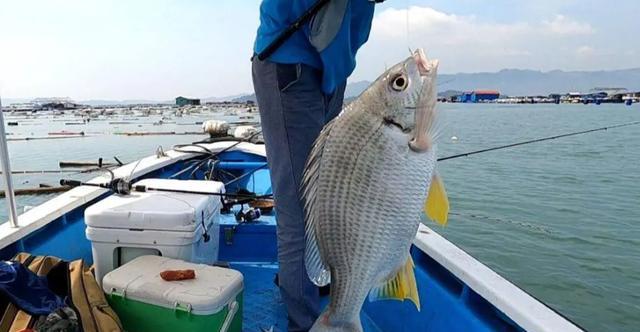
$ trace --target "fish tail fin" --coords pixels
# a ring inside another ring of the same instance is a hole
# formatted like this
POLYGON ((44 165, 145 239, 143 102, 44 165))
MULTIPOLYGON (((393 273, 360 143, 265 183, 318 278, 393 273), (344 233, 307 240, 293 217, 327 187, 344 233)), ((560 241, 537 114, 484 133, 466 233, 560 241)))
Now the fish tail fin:
POLYGON ((389 279, 385 283, 374 288, 370 291, 369 300, 374 301, 388 299, 394 299, 402 301, 409 299, 414 303, 418 311, 420 311, 420 303, 414 271, 414 264, 411 256, 409 256, 406 263, 397 271, 396 275, 389 279))
POLYGON ((362 332, 363 330, 359 315, 354 316, 350 321, 344 321, 338 322, 333 320, 328 310, 325 310, 318 318, 313 325, 309 331, 310 332, 352 332, 356 331, 358 332, 362 332))

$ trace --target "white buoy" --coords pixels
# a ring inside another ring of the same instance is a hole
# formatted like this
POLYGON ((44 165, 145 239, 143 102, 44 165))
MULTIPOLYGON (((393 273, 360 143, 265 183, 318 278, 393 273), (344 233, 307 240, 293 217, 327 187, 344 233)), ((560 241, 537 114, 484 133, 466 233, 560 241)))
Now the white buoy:
POLYGON ((204 132, 208 134, 213 137, 226 136, 228 133, 229 128, 229 124, 225 121, 219 120, 208 120, 203 123, 202 127, 204 132))
POLYGON ((452 136, 451 139, 453 141, 457 141, 458 139, 458 137, 456 136, 452 136))
POLYGON ((258 132, 258 131, 255 127, 251 126, 237 126, 234 132, 234 137, 236 138, 245 139, 250 137, 258 132))

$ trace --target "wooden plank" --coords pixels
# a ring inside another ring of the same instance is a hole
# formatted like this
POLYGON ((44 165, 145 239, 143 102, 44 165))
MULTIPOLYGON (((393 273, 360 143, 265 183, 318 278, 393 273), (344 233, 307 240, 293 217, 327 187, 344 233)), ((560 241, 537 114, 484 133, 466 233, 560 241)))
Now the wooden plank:
MULTIPOLYGON (((65 167, 69 168, 70 167, 84 167, 99 166, 97 161, 60 161, 59 163, 59 167, 63 168, 65 167)), ((114 166, 117 164, 111 163, 102 163, 102 166, 114 166)))
MULTIPOLYGON (((15 195, 34 195, 47 194, 63 192, 67 191, 72 188, 68 186, 59 186, 55 187, 32 188, 18 189, 14 190, 15 195)), ((5 198, 5 192, 4 190, 0 192, 0 198, 5 198)))

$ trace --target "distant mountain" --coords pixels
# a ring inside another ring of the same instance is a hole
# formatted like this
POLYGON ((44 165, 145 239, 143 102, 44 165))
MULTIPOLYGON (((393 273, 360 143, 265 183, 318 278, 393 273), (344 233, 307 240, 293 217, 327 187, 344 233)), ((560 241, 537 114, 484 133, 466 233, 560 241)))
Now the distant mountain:
MULTIPOLYGON (((83 105, 95 106, 118 105, 127 105, 150 104, 174 104, 173 100, 168 101, 148 100, 104 100, 97 99, 93 100, 85 100, 75 101, 75 103, 83 105)), ((2 98, 2 105, 7 106, 11 104, 22 103, 28 103, 32 102, 35 98, 2 98)))
POLYGON ((97 106, 114 105, 130 105, 151 104, 172 104, 176 103, 173 100, 169 101, 147 100, 84 100, 76 102, 83 105, 97 106))
POLYGON ((202 99, 202 102, 217 102, 232 101, 238 98, 241 98, 247 95, 246 93, 244 94, 239 94, 227 96, 219 97, 209 97, 202 99))
MULTIPOLYGON (((558 70, 547 72, 529 70, 507 69, 494 73, 473 73, 443 74, 438 76, 438 84, 439 96, 448 97, 462 91, 467 91, 481 89, 492 89, 499 90, 501 94, 514 96, 523 95, 548 95, 552 93, 587 92, 597 87, 618 88, 625 88, 631 91, 640 91, 640 68, 623 70, 607 71, 562 71, 558 70)), ((359 81, 348 85, 345 97, 356 97, 371 83, 367 81, 359 81)))
MULTIPOLYGON (((558 70, 546 72, 532 70, 506 69, 497 72, 446 74, 439 75, 438 80, 439 96, 448 97, 460 91, 467 91, 481 89, 492 89, 499 90, 502 95, 518 96, 523 95, 548 95, 552 93, 587 92, 596 87, 617 88, 625 88, 631 91, 640 91, 640 68, 633 69, 604 71, 564 71, 558 70)), ((94 106, 105 105, 161 104, 174 104, 174 100, 163 101, 149 100, 84 100, 77 103, 94 106)), ((348 84, 345 91, 345 99, 350 100, 361 94, 371 83, 370 81, 356 81, 348 84)), ((223 97, 210 97, 202 99, 202 102, 217 101, 224 101, 245 102, 249 100, 255 101, 255 94, 241 94, 223 97)), ((2 98, 2 105, 7 106, 13 103, 22 103, 30 101, 34 98, 2 98)))
POLYGON ((256 102, 256 97, 255 93, 251 94, 250 94, 239 96, 231 100, 233 102, 239 102, 241 103, 245 102, 250 101, 256 102))
POLYGON ((3 106, 7 106, 11 104, 20 103, 27 103, 34 99, 32 98, 0 98, 1 101, 3 106))
POLYGON ((501 94, 514 96, 523 95, 548 95, 552 93, 587 92, 596 87, 625 88, 631 91, 640 91, 640 68, 623 70, 607 71, 562 71, 558 70, 547 72, 528 70, 506 69, 496 73, 465 73, 450 75, 442 75, 438 76, 439 84, 439 90, 455 90, 466 91, 478 89, 494 89, 499 90, 501 94))

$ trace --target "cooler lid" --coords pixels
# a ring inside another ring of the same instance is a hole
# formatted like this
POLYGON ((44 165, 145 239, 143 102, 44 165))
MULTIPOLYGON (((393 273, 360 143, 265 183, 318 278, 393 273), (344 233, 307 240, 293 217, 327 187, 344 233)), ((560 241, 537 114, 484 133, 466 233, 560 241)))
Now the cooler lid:
POLYGON ((193 232, 202 221, 207 222, 215 212, 218 207, 219 198, 213 196, 186 194, 164 193, 140 193, 134 192, 129 195, 112 195, 87 208, 85 212, 85 222, 89 227, 102 228, 157 230, 193 232))
POLYGON ((160 256, 140 256, 107 274, 103 279, 102 285, 104 292, 108 294, 124 296, 125 298, 168 308, 189 308, 194 315, 210 315, 218 312, 235 298, 243 288, 243 277, 241 273, 235 270, 201 264, 196 264, 160 256), (196 278, 192 280, 174 281, 164 281, 160 276, 160 272, 167 270, 180 270, 183 269, 195 269, 196 278))

